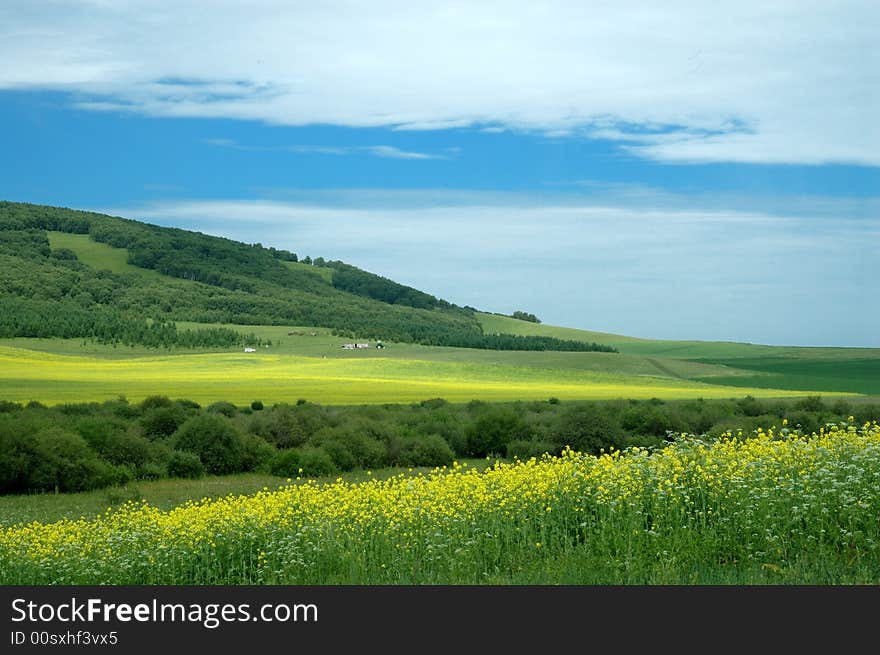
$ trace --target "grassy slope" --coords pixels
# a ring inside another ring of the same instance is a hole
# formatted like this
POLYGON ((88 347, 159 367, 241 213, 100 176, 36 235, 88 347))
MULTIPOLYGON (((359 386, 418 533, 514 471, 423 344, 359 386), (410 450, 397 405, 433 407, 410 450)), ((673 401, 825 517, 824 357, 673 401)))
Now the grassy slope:
POLYGON ((635 343, 644 341, 636 338, 607 333, 533 323, 495 314, 479 313, 478 318, 486 334, 499 333, 526 335, 545 336, 617 346, 621 343, 635 343))
MULTIPOLYGON (((58 359, 54 365, 20 351, 6 358, 0 385, 0 398, 57 402, 114 397, 122 392, 134 399, 157 391, 165 374, 169 381, 167 393, 202 400, 288 400, 305 397, 318 402, 406 402, 437 396, 460 401, 476 398, 503 400, 556 396, 563 398, 730 396, 745 394, 777 395, 779 389, 820 392, 880 393, 880 349, 788 348, 733 343, 656 341, 526 322, 491 314, 479 314, 484 331, 550 336, 615 345, 621 353, 505 352, 454 348, 435 348, 409 344, 390 344, 386 350, 344 351, 326 328, 238 326, 245 333, 251 332, 272 340, 271 357, 264 352, 244 360, 232 353, 207 359, 176 359, 197 353, 180 351, 159 359, 145 348, 109 347, 77 340, 1 339, 3 345, 62 355, 94 357, 98 360, 148 358, 116 369, 88 359, 75 359, 81 372, 73 375, 58 359), (149 376, 128 375, 135 370, 149 371, 149 376), (319 358, 317 366, 310 365, 310 358, 319 358), (254 359, 263 361, 255 370, 254 359)), ((88 236, 48 232, 52 248, 71 248, 81 261, 95 268, 152 277, 160 274, 127 264, 127 251, 91 241, 88 236)), ((287 265, 327 278, 328 269, 288 261, 287 265)))
POLYGON ((98 270, 109 270, 114 273, 123 274, 133 274, 147 279, 168 281, 167 277, 155 271, 134 266, 128 263, 128 249, 115 248, 92 240, 88 234, 71 234, 53 231, 46 231, 50 246, 54 250, 64 248, 73 251, 81 262, 98 270))
POLYGON ((871 348, 793 347, 772 346, 744 343, 656 340, 638 339, 610 334, 539 325, 495 315, 480 314, 479 318, 485 331, 502 331, 517 334, 530 334, 554 336, 565 334, 565 338, 609 344, 618 348, 621 353, 637 357, 645 357, 662 367, 669 366, 671 362, 685 362, 725 367, 728 372, 706 375, 694 368, 684 374, 688 379, 708 381, 719 384, 755 387, 772 387, 807 391, 844 392, 880 395, 880 349, 871 348))
POLYGON ((314 266, 298 262, 284 261, 283 263, 292 270, 297 270, 317 275, 324 279, 327 282, 332 284, 333 278, 333 269, 329 267, 314 266))
POLYGON ((222 398, 243 405, 257 398, 265 402, 292 402, 302 398, 325 404, 343 404, 413 402, 439 396, 458 403, 476 399, 491 401, 557 398, 564 399, 734 397, 749 393, 766 396, 797 395, 776 390, 746 389, 673 379, 576 369, 555 369, 464 361, 438 361, 390 357, 333 357, 323 358, 276 354, 270 349, 251 354, 240 352, 158 355, 112 359, 63 355, 0 346, 0 398, 18 401, 39 400, 47 404, 112 399, 122 393, 134 401, 155 394, 188 398, 205 404, 222 398))

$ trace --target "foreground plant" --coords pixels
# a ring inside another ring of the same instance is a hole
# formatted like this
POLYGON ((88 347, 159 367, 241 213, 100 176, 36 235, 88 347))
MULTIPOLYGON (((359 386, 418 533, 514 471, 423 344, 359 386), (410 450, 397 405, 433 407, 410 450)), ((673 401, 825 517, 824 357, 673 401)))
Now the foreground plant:
POLYGON ((10 526, 0 529, 0 581, 4 584, 131 584, 526 583, 878 582, 880 572, 880 428, 875 422, 858 427, 844 422, 808 435, 770 430, 747 436, 728 434, 711 443, 687 435, 656 451, 636 448, 595 457, 566 450, 564 455, 497 465, 481 473, 457 464, 426 475, 352 484, 341 481, 326 485, 297 481, 276 490, 185 504, 168 512, 134 502, 94 519, 10 526))

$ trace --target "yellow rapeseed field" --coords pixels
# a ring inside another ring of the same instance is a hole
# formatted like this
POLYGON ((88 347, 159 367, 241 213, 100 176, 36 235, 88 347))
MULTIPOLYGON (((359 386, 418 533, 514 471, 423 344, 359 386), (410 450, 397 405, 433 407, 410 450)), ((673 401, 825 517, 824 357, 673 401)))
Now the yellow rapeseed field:
POLYGON ((880 556, 880 426, 828 425, 815 435, 800 435, 785 428, 747 435, 730 434, 710 443, 687 435, 656 451, 637 448, 594 456, 567 451, 562 456, 503 463, 481 472, 457 464, 426 475, 356 483, 337 482, 323 485, 301 480, 253 495, 191 502, 166 512, 134 502, 92 520, 65 520, 50 524, 11 525, 0 528, 0 584, 15 584, 428 583, 474 583, 523 579, 542 581, 671 582, 712 580, 731 570, 781 581, 876 581, 880 556))
POLYGON ((189 399, 207 404, 220 399, 243 405, 258 397, 265 402, 294 402, 300 398, 324 404, 368 404, 412 402, 441 397, 453 402, 532 400, 554 396, 561 399, 659 398, 732 398, 750 394, 754 396, 802 396, 808 392, 721 386, 681 380, 570 369, 546 369, 498 364, 386 358, 340 359, 262 353, 223 353, 152 355, 121 359, 62 355, 0 345, 0 399, 23 402, 35 400, 48 404, 111 400, 122 394, 134 402, 155 394, 189 399))

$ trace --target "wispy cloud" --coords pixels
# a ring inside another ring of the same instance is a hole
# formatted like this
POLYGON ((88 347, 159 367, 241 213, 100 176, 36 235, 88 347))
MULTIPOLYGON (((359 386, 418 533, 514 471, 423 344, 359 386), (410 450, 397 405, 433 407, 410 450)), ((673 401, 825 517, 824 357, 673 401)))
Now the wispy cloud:
POLYGON ((869 300, 880 296, 880 281, 869 273, 880 268, 876 245, 880 214, 853 217, 840 204, 832 221, 794 212, 779 212, 679 204, 658 195, 651 204, 604 204, 601 200, 505 194, 375 191, 361 194, 350 192, 303 192, 298 200, 200 201, 158 203, 142 207, 109 208, 111 213, 252 242, 258 241, 310 255, 342 259, 461 304, 505 312, 525 308, 551 323, 650 337, 715 339, 808 345, 879 345, 880 308, 869 300))
POLYGON ((408 151, 389 145, 355 146, 294 145, 268 146, 241 144, 231 139, 223 138, 206 138, 201 141, 209 145, 243 151, 266 152, 288 152, 305 154, 348 155, 362 153, 383 158, 414 160, 425 160, 448 159, 448 154, 458 153, 459 149, 446 148, 447 155, 408 151))
POLYGON ((722 161, 815 164, 841 162, 880 166, 880 130, 875 129, 880 96, 880 68, 876 59, 876 29, 880 8, 874 0, 807 3, 797 0, 708 3, 695 1, 586 3, 575 0, 536 3, 525 0, 507 1, 501 14, 494 4, 459 0, 385 0, 369 3, 258 0, 245 6, 230 0, 216 3, 208 13, 196 0, 158 0, 127 9, 116 3, 72 0, 45 10, 29 0, 5 0, 0 9, 0 89, 54 89, 71 92, 84 109, 135 112, 159 116, 220 117, 292 125, 384 126, 397 130, 433 130, 457 128, 535 130, 565 138, 596 136, 621 142, 635 155, 665 161, 722 161), (668 137, 612 128, 616 125, 674 125, 678 128, 668 137))
POLYGON ((446 159, 447 157, 443 155, 436 155, 402 150, 395 147, 383 145, 365 147, 360 149, 378 157, 398 159, 412 159, 416 160, 437 159, 446 159))

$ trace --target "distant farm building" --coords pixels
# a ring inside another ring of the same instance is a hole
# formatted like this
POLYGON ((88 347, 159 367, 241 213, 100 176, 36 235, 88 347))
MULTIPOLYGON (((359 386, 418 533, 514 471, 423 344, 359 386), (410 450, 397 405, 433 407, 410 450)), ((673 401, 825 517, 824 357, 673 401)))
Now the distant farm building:
POLYGON ((357 349, 363 349, 370 348, 370 343, 347 343, 342 345, 342 349, 346 349, 350 350, 357 349))
POLYGON ((251 347, 245 347, 243 352, 250 353, 256 352, 256 349, 251 347))

